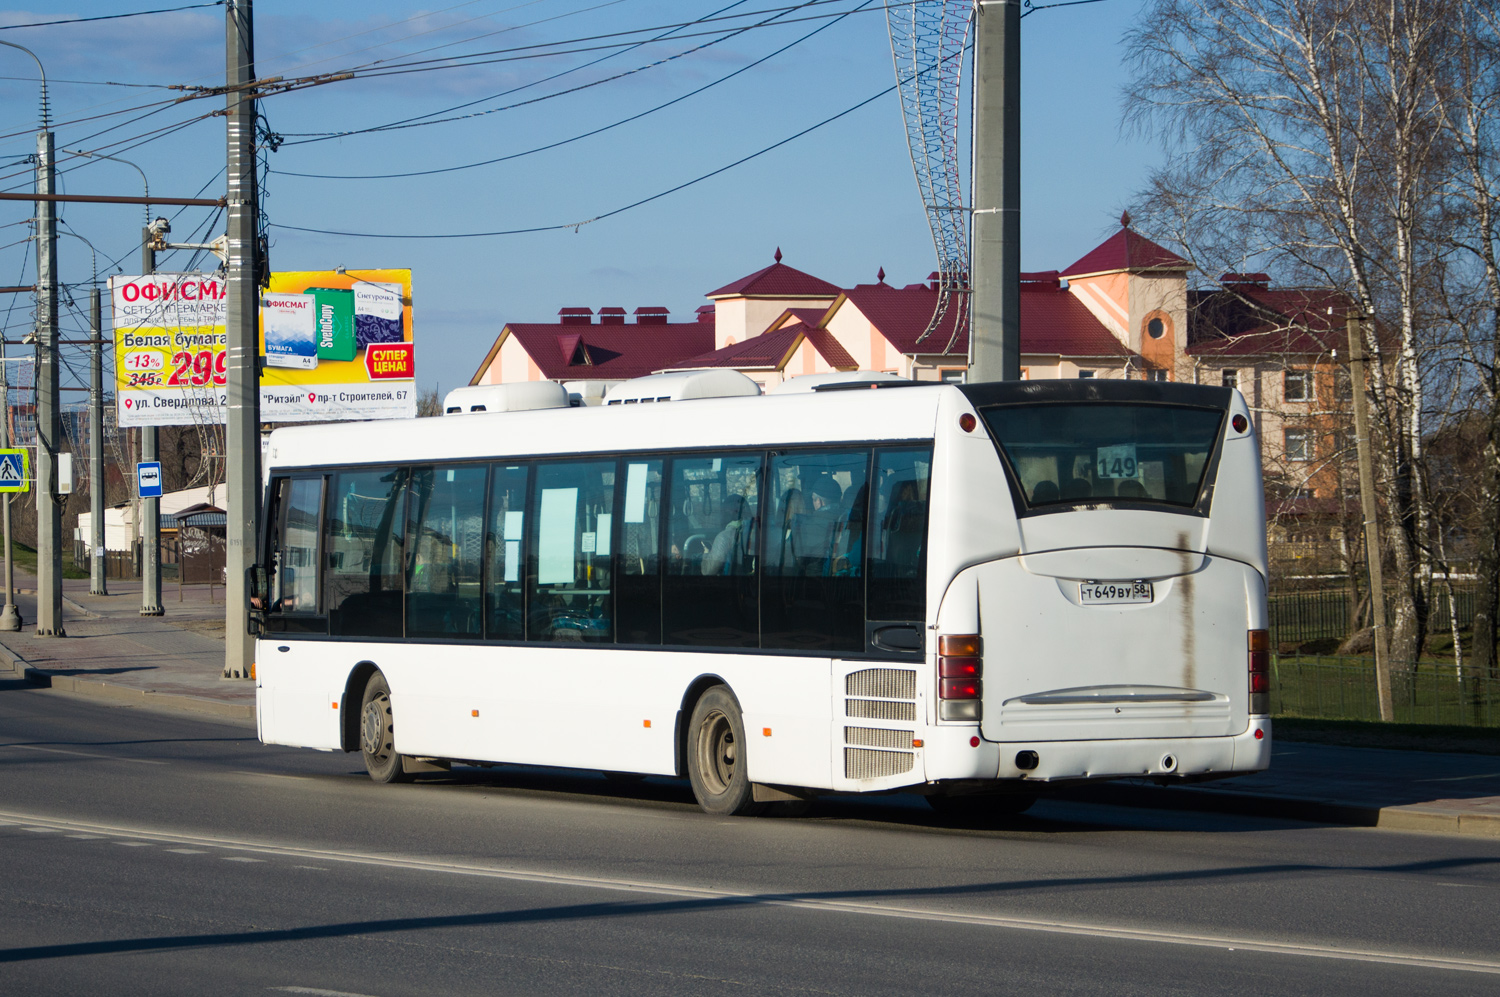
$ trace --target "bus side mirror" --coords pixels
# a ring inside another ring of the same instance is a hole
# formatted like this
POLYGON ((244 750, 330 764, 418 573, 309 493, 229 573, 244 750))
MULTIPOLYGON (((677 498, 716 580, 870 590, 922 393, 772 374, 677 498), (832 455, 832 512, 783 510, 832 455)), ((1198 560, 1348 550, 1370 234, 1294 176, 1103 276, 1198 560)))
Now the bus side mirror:
POLYGON ((264 566, 257 564, 247 569, 246 587, 248 600, 247 631, 251 636, 259 636, 264 631, 268 589, 268 576, 264 566))

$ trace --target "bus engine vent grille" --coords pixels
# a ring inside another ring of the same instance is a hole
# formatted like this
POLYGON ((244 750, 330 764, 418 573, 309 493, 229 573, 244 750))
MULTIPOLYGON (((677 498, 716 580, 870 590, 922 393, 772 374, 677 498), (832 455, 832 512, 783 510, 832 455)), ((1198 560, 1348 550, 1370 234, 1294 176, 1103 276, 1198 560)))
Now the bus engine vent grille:
POLYGON ((846 679, 846 695, 914 700, 916 696, 916 670, 876 668, 850 673, 846 679))
POLYGON ((915 757, 913 752, 886 751, 863 748, 845 747, 845 757, 846 777, 852 779, 873 779, 899 775, 913 770, 915 757))
POLYGON ((910 730, 845 726, 844 731, 846 745, 892 749, 911 749, 914 733, 910 730))
POLYGON ((846 716, 850 718, 892 721, 916 722, 916 706, 914 702, 898 702, 858 699, 846 699, 846 716))

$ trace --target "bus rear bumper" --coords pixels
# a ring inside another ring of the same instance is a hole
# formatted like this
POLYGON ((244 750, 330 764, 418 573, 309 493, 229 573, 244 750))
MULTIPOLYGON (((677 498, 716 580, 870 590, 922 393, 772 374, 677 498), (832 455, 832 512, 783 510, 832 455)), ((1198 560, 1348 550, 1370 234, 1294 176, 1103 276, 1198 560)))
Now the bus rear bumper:
POLYGON ((1258 772, 1269 767, 1271 747, 1271 718, 1255 715, 1244 733, 1227 737, 1171 738, 1097 741, 1011 742, 999 744, 998 779, 1051 782, 1143 777, 1192 779, 1258 772))

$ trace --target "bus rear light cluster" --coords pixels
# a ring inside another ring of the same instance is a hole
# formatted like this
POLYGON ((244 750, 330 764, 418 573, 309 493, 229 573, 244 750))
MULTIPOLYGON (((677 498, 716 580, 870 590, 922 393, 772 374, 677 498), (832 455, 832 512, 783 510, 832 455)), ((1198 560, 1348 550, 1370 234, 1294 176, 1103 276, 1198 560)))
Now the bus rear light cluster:
POLYGON ((1257 715, 1269 713, 1270 669, 1269 630, 1247 630, 1248 666, 1248 690, 1250 694, 1250 713, 1257 715))
POLYGON ((938 672, 939 676, 939 718, 943 720, 957 720, 976 721, 982 719, 982 641, 979 635, 948 635, 939 638, 938 672))

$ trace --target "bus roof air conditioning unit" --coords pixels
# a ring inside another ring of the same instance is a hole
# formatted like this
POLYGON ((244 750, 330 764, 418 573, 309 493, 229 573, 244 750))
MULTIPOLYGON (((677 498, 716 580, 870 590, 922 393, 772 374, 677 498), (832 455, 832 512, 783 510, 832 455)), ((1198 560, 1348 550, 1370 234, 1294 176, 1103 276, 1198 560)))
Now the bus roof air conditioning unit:
POLYGON ((460 387, 449 392, 444 399, 443 409, 444 415, 508 412, 570 407, 569 392, 559 383, 548 381, 537 381, 460 387))
POLYGON ((759 395, 762 391, 757 383, 740 372, 729 369, 708 369, 654 374, 629 380, 610 390, 605 397, 605 405, 614 405, 687 400, 693 399, 759 395))
POLYGON ((800 375, 791 378, 774 387, 769 393, 780 394, 790 394, 816 391, 832 385, 854 387, 903 383, 915 383, 894 373, 862 370, 800 375))

